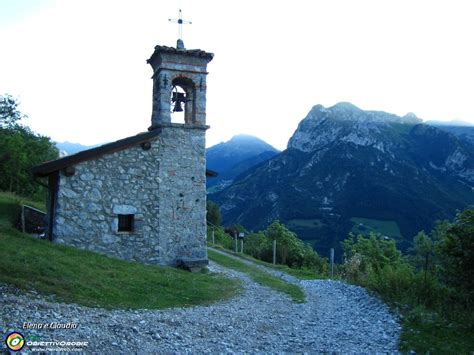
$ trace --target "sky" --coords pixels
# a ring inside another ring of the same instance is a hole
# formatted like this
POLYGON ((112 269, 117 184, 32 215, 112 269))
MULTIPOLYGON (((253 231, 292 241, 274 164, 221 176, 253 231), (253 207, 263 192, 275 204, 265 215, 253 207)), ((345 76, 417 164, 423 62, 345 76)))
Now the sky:
POLYGON ((187 49, 201 49, 216 54, 208 66, 207 122, 211 127, 207 132, 207 147, 225 141, 237 134, 255 135, 279 149, 284 149, 299 123, 316 103, 328 107, 342 101, 350 102, 363 109, 384 111, 402 115, 412 112, 424 120, 461 120, 474 123, 474 3, 469 0, 424 1, 420 0, 282 0, 278 1, 252 0, 132 0, 0 0, 0 94, 9 93, 21 101, 20 110, 29 116, 24 123, 36 131, 57 141, 67 141, 89 145, 109 142, 146 131, 151 122, 152 69, 146 62, 157 44, 175 47, 179 28, 167 19, 177 18, 179 8, 192 24, 183 26, 183 39, 187 49))

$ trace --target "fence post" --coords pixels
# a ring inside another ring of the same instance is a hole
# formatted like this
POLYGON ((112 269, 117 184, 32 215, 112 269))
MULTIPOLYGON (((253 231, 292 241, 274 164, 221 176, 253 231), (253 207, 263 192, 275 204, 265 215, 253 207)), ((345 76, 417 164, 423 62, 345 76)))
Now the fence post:
POLYGON ((273 240, 273 264, 276 264, 276 240, 273 240))
POLYGON ((212 227, 212 241, 213 247, 215 244, 215 240, 214 227, 212 227))
POLYGON ((330 256, 331 272, 331 278, 333 278, 334 270, 334 248, 331 248, 330 251, 330 256))
POLYGON ((237 238, 237 234, 238 233, 234 232, 235 248, 235 253, 238 253, 238 245, 237 238))
POLYGON ((21 223, 22 231, 24 234, 26 229, 25 212, 25 207, 26 206, 22 205, 21 214, 21 223))
POLYGON ((244 240, 242 238, 241 240, 241 253, 243 253, 244 244, 244 240))

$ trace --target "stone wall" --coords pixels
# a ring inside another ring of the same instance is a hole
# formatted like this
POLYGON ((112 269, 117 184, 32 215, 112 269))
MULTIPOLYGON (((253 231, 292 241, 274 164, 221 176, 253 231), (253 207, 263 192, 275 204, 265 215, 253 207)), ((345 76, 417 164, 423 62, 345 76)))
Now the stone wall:
POLYGON ((152 128, 165 124, 171 123, 170 97, 172 86, 176 85, 180 86, 185 90, 188 101, 185 112, 185 123, 190 124, 206 125, 206 94, 207 86, 206 82, 207 70, 207 64, 212 60, 213 54, 198 50, 187 51, 174 49, 160 46, 156 46, 153 54, 147 62, 153 67, 153 95, 152 128))
POLYGON ((191 128, 185 125, 172 124, 164 128, 161 135, 159 154, 160 163, 159 177, 161 182, 160 187, 160 195, 161 207, 159 212, 160 223, 159 228, 162 239, 162 248, 172 255, 178 255, 180 259, 196 260, 207 259, 206 232, 206 220, 205 133, 206 127, 191 128))
POLYGON ((152 141, 150 150, 143 150, 140 145, 77 164, 75 175, 68 177, 62 174, 60 176, 53 232, 53 241, 95 251, 124 259, 154 264, 175 265, 180 259, 199 260, 207 260, 206 239, 205 142, 205 127, 196 127, 174 124, 162 128, 162 133, 152 141), (134 214, 134 226, 132 232, 118 232, 118 214, 134 214))

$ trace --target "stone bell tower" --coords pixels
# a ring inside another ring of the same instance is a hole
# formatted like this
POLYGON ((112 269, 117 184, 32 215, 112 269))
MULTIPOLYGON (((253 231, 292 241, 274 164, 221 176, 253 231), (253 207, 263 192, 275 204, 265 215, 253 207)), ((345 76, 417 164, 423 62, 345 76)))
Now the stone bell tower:
POLYGON ((207 264, 206 190, 205 132, 209 128, 206 124, 206 86, 207 64, 213 59, 213 54, 200 50, 186 50, 180 38, 176 48, 157 45, 153 53, 147 62, 153 67, 153 106, 151 124, 148 131, 160 131, 156 154, 158 178, 157 177, 159 207, 155 213, 159 224, 157 234, 158 238, 156 251, 161 264, 174 265, 181 265, 190 269, 199 268, 207 264), (184 123, 171 123, 171 112, 184 112, 184 123))
POLYGON ((161 46, 156 46, 153 54, 147 62, 153 67, 153 105, 151 130, 157 127, 171 123, 171 105, 184 105, 184 109, 185 125, 205 126, 206 122, 206 88, 207 64, 213 59, 213 54, 200 50, 185 50, 182 40, 178 40, 177 48, 161 46), (176 90, 178 88, 182 89, 184 96, 176 90))

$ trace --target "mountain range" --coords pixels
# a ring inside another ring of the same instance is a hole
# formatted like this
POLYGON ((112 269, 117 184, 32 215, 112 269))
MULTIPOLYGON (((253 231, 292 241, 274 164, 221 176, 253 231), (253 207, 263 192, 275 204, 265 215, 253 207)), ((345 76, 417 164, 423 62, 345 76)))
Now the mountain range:
POLYGON ((364 111, 349 103, 340 103, 328 108, 318 105, 314 106, 300 124, 290 139, 286 150, 254 166, 237 176, 220 190, 208 196, 220 205, 225 224, 238 223, 252 230, 263 229, 274 220, 282 221, 301 238, 308 241, 324 256, 330 247, 340 250, 340 240, 345 239, 349 232, 359 233, 380 232, 388 238, 393 238, 402 249, 409 248, 414 235, 420 230, 431 231, 436 220, 451 218, 459 210, 474 202, 474 146, 459 132, 452 132, 433 125, 424 124, 412 113, 402 117, 381 111, 364 111))
POLYGON ((208 192, 215 192, 221 190, 232 183, 236 177, 253 167, 277 155, 279 151, 259 138, 253 136, 241 134, 233 137, 228 141, 220 143, 211 147, 206 150, 206 167, 217 172, 219 176, 207 180, 207 184, 208 192))
POLYGON ((454 120, 456 121, 450 121, 446 122, 442 121, 427 121, 426 124, 436 127, 442 130, 452 134, 456 136, 462 140, 474 145, 474 125, 466 122, 460 121, 454 120))
POLYGON ((56 146, 60 152, 60 156, 64 156, 71 155, 75 154, 81 151, 93 148, 98 146, 100 145, 96 145, 88 146, 77 143, 73 143, 66 141, 62 142, 56 142, 56 146))

